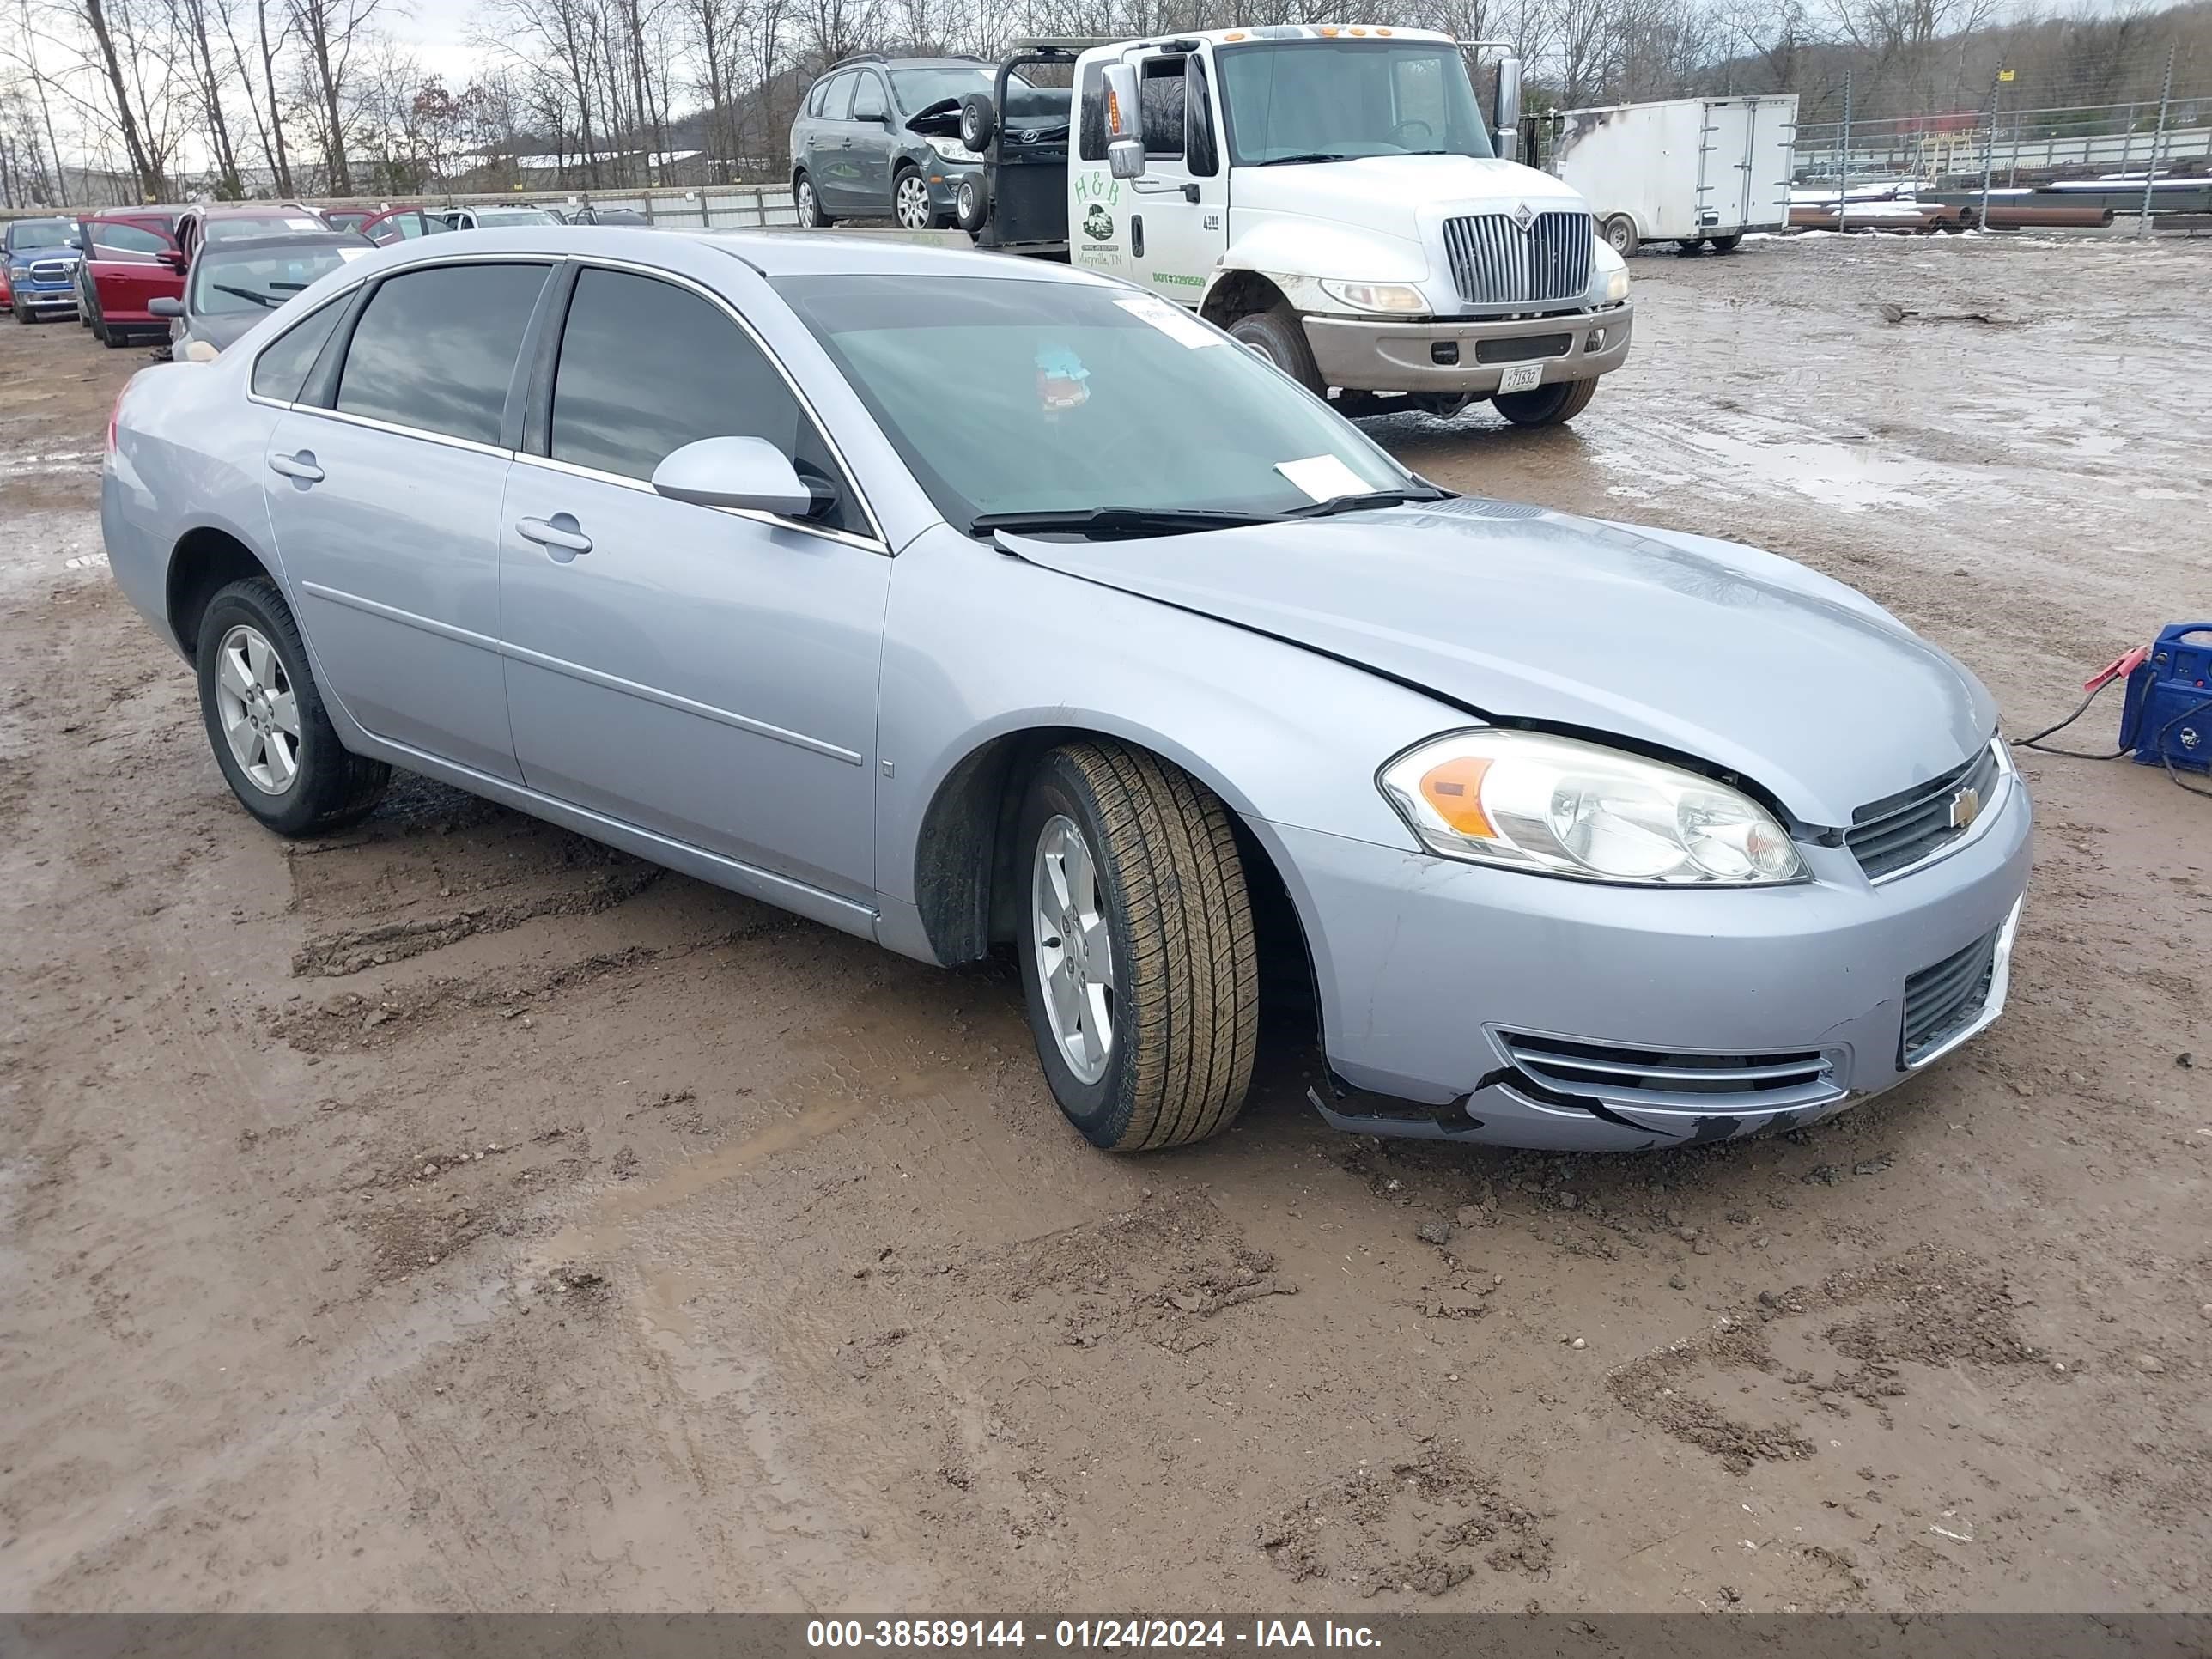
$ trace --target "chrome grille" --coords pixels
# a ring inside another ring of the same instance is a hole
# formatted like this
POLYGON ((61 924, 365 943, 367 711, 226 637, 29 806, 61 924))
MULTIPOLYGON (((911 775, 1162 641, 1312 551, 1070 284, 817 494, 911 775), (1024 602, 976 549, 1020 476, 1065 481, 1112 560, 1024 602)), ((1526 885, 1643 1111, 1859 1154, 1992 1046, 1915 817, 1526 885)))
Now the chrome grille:
POLYGON ((1586 295, 1590 280, 1594 246, 1589 214, 1552 210, 1536 215, 1524 232, 1509 214, 1492 214, 1450 218, 1443 223, 1444 243, 1454 280, 1463 301, 1474 306, 1519 306, 1578 303, 1586 295))
POLYGON ((1498 1036, 1509 1055, 1532 1080, 1565 1094, 1595 1094, 1613 1101, 1706 1112, 1759 1112, 1808 1106, 1833 1099, 1842 1092, 1833 1079, 1831 1060, 1820 1052, 1801 1051, 1734 1055, 1670 1054, 1546 1036, 1502 1032, 1498 1036))
POLYGON ((1907 979, 1899 1054, 1901 1066, 1911 1066, 1972 1024, 1988 1005, 2001 927, 1907 979))
POLYGON ((30 276, 33 282, 46 283, 66 282, 73 278, 76 262, 69 259, 53 258, 33 262, 30 267, 30 276))
POLYGON ((1975 790, 1981 811, 1991 808, 2002 770, 1994 743, 1973 760, 1929 782, 1857 809, 1844 839, 1869 878, 1877 878, 1902 869, 1925 858, 1965 833, 1967 826, 1954 823, 1954 803, 1965 789, 1975 790))

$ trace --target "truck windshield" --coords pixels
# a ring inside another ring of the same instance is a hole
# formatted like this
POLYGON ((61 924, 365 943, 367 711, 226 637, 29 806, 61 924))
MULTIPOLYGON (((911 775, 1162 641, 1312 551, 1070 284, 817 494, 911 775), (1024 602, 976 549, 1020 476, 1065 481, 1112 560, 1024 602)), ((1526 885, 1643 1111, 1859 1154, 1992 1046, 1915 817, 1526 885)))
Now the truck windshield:
POLYGON ((77 237, 74 222, 63 218, 43 218, 18 221, 9 225, 6 232, 5 245, 9 252, 74 245, 77 237))
POLYGON ((1414 154, 1447 154, 1487 158, 1494 153, 1460 52, 1443 43, 1338 38, 1261 42, 1221 46, 1216 53, 1232 159, 1237 166, 1287 165, 1414 154))
POLYGON ((966 530, 985 515, 1077 513, 1102 507, 1266 515, 1297 510, 1332 497, 1422 489, 1369 440, 1261 359, 1162 298, 1105 282, 846 274, 774 278, 774 285, 828 352, 947 520, 966 530))

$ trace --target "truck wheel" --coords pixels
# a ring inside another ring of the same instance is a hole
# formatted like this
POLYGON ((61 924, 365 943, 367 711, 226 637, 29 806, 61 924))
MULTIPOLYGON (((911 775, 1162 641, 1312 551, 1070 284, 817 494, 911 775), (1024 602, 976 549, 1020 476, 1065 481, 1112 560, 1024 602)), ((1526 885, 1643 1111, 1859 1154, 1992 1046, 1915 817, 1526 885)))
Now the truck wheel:
POLYGON ((1030 1020, 1049 1086, 1067 1119, 1096 1146, 1133 1152, 1191 1143, 1224 1131, 1243 1109, 1255 1056, 1259 1007, 1258 954, 1249 894, 1229 815, 1222 803, 1186 774, 1151 755, 1109 742, 1078 742, 1051 750, 1031 777, 1019 819, 1020 962, 1030 1020))
POLYGON ((1693 257, 1701 251, 1704 238, 1688 238, 1679 240, 1674 251, 1678 257, 1693 257))
POLYGON ((1227 333, 1316 395, 1326 395, 1324 386, 1297 317, 1287 306, 1279 305, 1267 312, 1249 313, 1233 321, 1227 328, 1227 333))
POLYGON ((825 228, 833 226, 836 222, 821 209, 811 179, 804 172, 795 175, 793 186, 795 216, 800 228, 825 228))
POLYGON ((1724 255, 1732 253, 1737 250, 1742 240, 1742 233, 1714 236, 1707 239, 1715 253, 1724 255))
POLYGON ((1639 237, 1633 220, 1625 214, 1617 214, 1608 218, 1604 224, 1604 237, 1608 246, 1618 254, 1625 258, 1636 252, 1639 244, 1639 237))
POLYGON ((386 764, 353 755, 339 744, 308 667, 306 650, 282 592, 264 576, 228 584, 213 597, 202 622, 196 654, 204 720, 217 764, 242 805, 265 827, 290 837, 339 829, 367 815, 384 793, 391 774, 386 764))
POLYGON ((989 94, 979 92, 968 94, 963 100, 959 112, 958 131, 961 142, 966 149, 980 154, 987 150, 997 130, 996 112, 989 94))
POLYGON ((1563 424, 1581 412, 1593 398, 1598 382, 1595 378, 1553 384, 1528 392, 1494 396, 1492 401, 1500 414, 1517 427, 1534 428, 1563 424))
POLYGON ((975 173, 963 179, 956 190, 956 219, 959 228, 974 236, 981 232, 988 218, 989 201, 987 181, 982 174, 975 173))

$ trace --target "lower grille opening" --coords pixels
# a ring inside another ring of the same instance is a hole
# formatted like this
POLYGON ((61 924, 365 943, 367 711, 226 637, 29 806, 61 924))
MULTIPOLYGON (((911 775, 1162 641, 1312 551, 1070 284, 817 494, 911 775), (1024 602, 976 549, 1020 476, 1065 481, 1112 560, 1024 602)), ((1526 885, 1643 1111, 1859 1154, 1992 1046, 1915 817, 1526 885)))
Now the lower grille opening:
POLYGON ((1900 1064, 1910 1067, 1974 1024, 1986 1006, 1993 981, 2000 928, 1907 978, 1903 1027, 1900 1041, 1900 1064))
POLYGON ((1566 332, 1505 339, 1480 341, 1477 345, 1477 361, 1483 364, 1503 364, 1565 356, 1571 344, 1571 336, 1566 332))
POLYGON ((1828 1056, 1814 1050, 1738 1054, 1674 1054, 1510 1032, 1499 1034, 1506 1050, 1531 1079, 1559 1092, 1594 1094, 1615 1101, 1719 1111, 1760 1111, 1808 1104, 1840 1094, 1828 1056))

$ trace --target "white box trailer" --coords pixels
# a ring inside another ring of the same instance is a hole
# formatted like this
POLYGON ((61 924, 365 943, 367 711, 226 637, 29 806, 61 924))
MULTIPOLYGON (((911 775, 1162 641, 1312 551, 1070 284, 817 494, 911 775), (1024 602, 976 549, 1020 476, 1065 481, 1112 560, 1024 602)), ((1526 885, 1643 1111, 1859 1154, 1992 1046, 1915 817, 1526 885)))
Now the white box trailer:
POLYGON ((1540 165, 1589 202, 1601 235, 1624 256, 1645 241, 1674 241, 1686 252, 1708 241, 1720 252, 1732 252, 1746 231, 1787 227, 1798 101, 1796 94, 1695 98, 1558 112, 1535 121, 1540 165))

